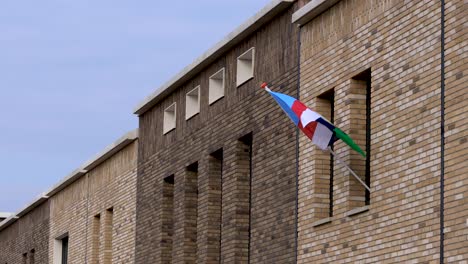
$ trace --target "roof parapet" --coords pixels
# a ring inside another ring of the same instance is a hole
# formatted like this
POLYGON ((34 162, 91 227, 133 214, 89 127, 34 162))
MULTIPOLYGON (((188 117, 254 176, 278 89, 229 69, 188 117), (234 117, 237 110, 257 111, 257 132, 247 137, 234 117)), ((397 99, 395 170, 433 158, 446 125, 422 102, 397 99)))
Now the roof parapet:
POLYGON ((12 213, 4 212, 0 212, 0 218, 6 219, 7 218, 12 215, 12 213))
POLYGON ((203 69, 208 66, 230 49, 268 22, 278 14, 294 3, 297 0, 273 0, 253 16, 229 34, 223 39, 212 47, 177 74, 171 79, 156 90, 137 105, 134 110, 134 114, 141 115, 147 111, 159 101, 172 92, 185 82, 191 79, 203 69))
POLYGON ((32 210, 46 201, 47 201, 48 198, 49 197, 44 194, 46 193, 42 193, 30 203, 25 206, 21 209, 15 214, 18 218, 23 216, 32 210))
POLYGON ((16 215, 13 214, 11 215, 7 218, 1 222, 0 223, 0 231, 1 231, 15 222, 18 218, 16 215))
POLYGON ((341 0, 312 0, 294 13, 292 16, 292 23, 300 25, 300 26, 305 24, 327 10, 341 0))
MULTIPOLYGON (((92 159, 88 161, 61 180, 47 191, 41 194, 31 202, 22 208, 15 214, 8 214, 8 218, 0 222, 0 231, 4 229, 12 224, 21 217, 25 215, 46 201, 51 197, 71 184, 84 175, 90 170, 96 167, 110 157, 134 141, 138 138, 138 129, 136 129, 127 133, 106 148, 92 159)), ((6 216, 6 213, 0 213, 0 216, 6 216)))
POLYGON ((127 133, 110 145, 106 147, 103 151, 98 154, 93 158, 89 160, 82 165, 83 170, 88 171, 89 171, 96 167, 109 158, 121 150, 134 141, 138 138, 138 129, 133 130, 127 133))

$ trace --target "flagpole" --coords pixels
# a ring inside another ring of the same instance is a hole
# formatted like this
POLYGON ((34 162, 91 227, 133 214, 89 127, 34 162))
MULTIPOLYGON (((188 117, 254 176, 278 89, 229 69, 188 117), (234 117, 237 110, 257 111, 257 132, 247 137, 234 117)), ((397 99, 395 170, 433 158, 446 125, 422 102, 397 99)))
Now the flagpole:
POLYGON ((370 189, 360 178, 346 163, 341 160, 331 148, 332 147, 327 147, 328 151, 333 155, 338 162, 345 166, 358 181, 370 192, 371 191, 370 189))

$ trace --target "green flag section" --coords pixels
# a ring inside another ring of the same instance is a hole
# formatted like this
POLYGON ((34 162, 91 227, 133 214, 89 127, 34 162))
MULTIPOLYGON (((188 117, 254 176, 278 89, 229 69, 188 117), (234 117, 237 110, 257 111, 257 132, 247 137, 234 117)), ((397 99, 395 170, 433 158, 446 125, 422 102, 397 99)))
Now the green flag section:
POLYGON ((334 128, 335 136, 343 141, 354 150, 356 151, 364 157, 366 157, 366 153, 352 140, 350 136, 337 127, 334 128))

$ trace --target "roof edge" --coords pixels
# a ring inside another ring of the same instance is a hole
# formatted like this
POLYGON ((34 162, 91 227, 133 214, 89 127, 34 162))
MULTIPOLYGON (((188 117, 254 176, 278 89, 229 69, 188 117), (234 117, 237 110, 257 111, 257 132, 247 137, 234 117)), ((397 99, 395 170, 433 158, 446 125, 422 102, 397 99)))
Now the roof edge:
POLYGON ((230 33, 186 67, 167 82, 161 86, 139 103, 134 110, 134 114, 138 115, 142 115, 156 104, 160 100, 172 92, 185 82, 192 78, 204 68, 211 64, 223 54, 244 39, 249 35, 268 22, 276 15, 284 10, 295 2, 297 0, 273 0, 253 16, 230 33))
POLYGON ((38 197, 18 211, 19 212, 15 214, 18 218, 23 216, 38 206, 45 202, 48 198, 44 193, 43 193, 38 196, 38 197))
POLYGON ((89 171, 101 164, 106 160, 119 151, 134 141, 138 138, 138 129, 131 130, 133 131, 128 132, 108 146, 102 151, 93 158, 82 164, 80 167, 64 178, 58 183, 52 187, 49 191, 46 192, 46 196, 51 196, 62 190, 74 182, 89 171))
POLYGON ((138 129, 128 132, 120 138, 106 148, 92 159, 82 165, 64 178, 47 191, 41 194, 36 198, 18 211, 17 213, 9 214, 9 217, 4 220, 0 223, 0 231, 1 231, 16 221, 16 220, 25 215, 49 199, 49 198, 65 188, 87 173, 89 169, 90 170, 94 168, 125 147, 136 140, 138 137, 138 129))
POLYGON ((54 185, 47 191, 46 192, 46 196, 50 197, 54 195, 58 192, 62 190, 66 187, 68 186, 86 173, 87 171, 84 170, 80 168, 78 168, 59 181, 58 183, 54 185))
POLYGON ((292 19, 292 23, 297 24, 301 26, 307 23, 327 10, 341 0, 312 0, 312 1, 308 3, 294 13, 293 12, 292 19))
POLYGON ((5 212, 0 212, 0 218, 4 218, 5 219, 12 215, 13 215, 13 213, 5 212))
POLYGON ((138 138, 138 129, 129 132, 124 135, 118 139, 113 143, 109 145, 102 151, 93 158, 84 163, 82 167, 85 171, 89 171, 93 169, 104 162, 104 161, 108 159, 121 150, 134 141, 138 138))
POLYGON ((0 231, 4 230, 7 227, 14 223, 18 218, 16 215, 13 214, 1 222, 0 223, 0 231))

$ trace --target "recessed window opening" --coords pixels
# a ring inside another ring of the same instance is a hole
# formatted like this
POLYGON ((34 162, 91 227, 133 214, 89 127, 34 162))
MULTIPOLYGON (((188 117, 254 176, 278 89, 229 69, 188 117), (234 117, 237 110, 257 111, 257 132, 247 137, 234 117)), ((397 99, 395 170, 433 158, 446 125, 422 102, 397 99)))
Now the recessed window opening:
POLYGON ((172 261, 173 240, 174 224, 173 222, 174 218, 174 174, 164 178, 162 184, 162 192, 161 215, 161 240, 160 245, 162 252, 162 257, 161 262, 166 263, 171 263, 172 261))
MULTIPOLYGON (((365 97, 363 104, 365 104, 365 131, 363 131, 365 134, 365 149, 366 153, 365 166, 365 172, 364 170, 365 178, 365 182, 367 186, 371 186, 371 175, 370 169, 371 145, 371 85, 372 87, 371 78, 371 69, 369 69, 355 76, 352 81, 355 84, 360 85, 363 90, 365 97)), ((370 205, 370 192, 366 189, 364 189, 365 195, 365 205, 370 205)))
POLYGON ((113 238, 113 220, 114 212, 113 208, 110 208, 105 211, 104 227, 103 234, 103 241, 104 239, 103 246, 103 252, 104 258, 103 262, 104 264, 108 264, 112 263, 113 238))
POLYGON ((256 48, 252 47, 237 58, 237 86, 239 86, 243 84, 254 77, 255 54, 255 49, 256 48))
POLYGON ((29 264, 34 264, 35 262, 35 249, 31 249, 29 255, 29 264))
POLYGON ((223 67, 209 78, 209 102, 210 106, 212 104, 223 97, 224 97, 225 83, 225 70, 223 67))
POLYGON ((100 248, 99 246, 100 232, 101 220, 101 216, 102 215, 98 214, 94 216, 92 224, 92 233, 91 242, 92 240, 91 249, 91 256, 90 263, 95 264, 99 263, 100 248))
POLYGON ((185 115, 187 120, 194 116, 200 112, 200 86, 197 86, 186 94, 186 111, 185 115))
POLYGON ((185 213, 186 217, 185 222, 185 231, 186 229, 185 238, 186 243, 185 245, 186 253, 189 258, 196 259, 197 255, 197 237, 198 221, 197 223, 198 215, 198 192, 199 194, 198 185, 198 162, 195 162, 186 167, 185 184, 185 213))
POLYGON ((217 241, 217 243, 213 243, 208 246, 212 249, 212 251, 215 259, 219 261, 221 257, 222 219, 222 212, 223 194, 222 190, 223 180, 222 176, 223 170, 223 148, 217 150, 210 154, 208 166, 209 174, 209 200, 212 200, 211 209, 213 213, 210 214, 210 222, 211 224, 209 228, 211 237, 211 241, 217 241))
MULTIPOLYGON (((334 91, 333 89, 324 93, 317 98, 317 110, 326 118, 332 123, 334 123, 334 91)), ((334 159, 332 154, 328 154, 328 158, 322 161, 326 167, 328 164, 328 169, 324 167, 321 173, 329 179, 328 193, 329 203, 328 216, 331 217, 333 216, 333 201, 334 197, 333 195, 334 173, 334 159)))
POLYGON ((164 115, 163 120, 164 118, 163 129, 163 133, 165 134, 176 128, 176 103, 174 103, 172 104, 164 110, 164 115))
POLYGON ((67 264, 68 262, 68 251, 69 237, 68 233, 66 233, 62 235, 55 238, 54 242, 53 255, 53 263, 56 264, 67 264))

